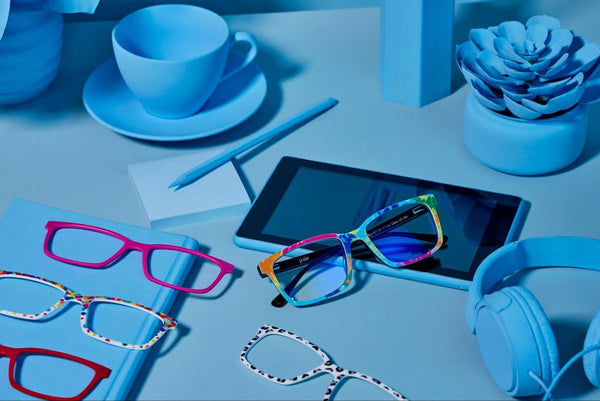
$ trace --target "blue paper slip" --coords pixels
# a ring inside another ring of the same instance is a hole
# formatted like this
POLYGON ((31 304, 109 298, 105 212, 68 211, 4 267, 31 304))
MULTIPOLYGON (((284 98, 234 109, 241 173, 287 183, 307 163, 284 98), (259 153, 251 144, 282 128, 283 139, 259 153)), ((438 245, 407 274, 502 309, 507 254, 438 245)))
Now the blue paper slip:
MULTIPOLYGON (((95 218, 42 205, 16 198, 0 222, 0 270, 15 271, 43 277, 61 284, 80 294, 121 298, 138 303, 168 314, 178 292, 158 285, 146 279, 143 272, 141 253, 131 252, 109 267, 99 269, 79 267, 57 261, 45 255, 42 248, 46 234, 45 224, 50 220, 82 223, 105 228, 119 233, 135 241, 146 243, 175 245, 197 250, 200 246, 193 238, 170 233, 156 231, 95 218)), ((101 381, 92 392, 88 394, 87 399, 125 399, 149 351, 129 350, 100 342, 84 334, 81 329, 79 315, 82 307, 71 302, 50 318, 37 321, 27 321, 0 315, 0 344, 10 347, 37 347, 68 353, 100 364, 113 370, 109 377, 101 381)), ((126 336, 128 341, 143 342, 156 326, 156 319, 146 313, 137 314, 130 308, 116 306, 106 311, 99 308, 94 313, 99 316, 96 324, 98 329, 119 336, 126 336)), ((53 294, 42 288, 29 292, 30 297, 23 294, 38 284, 14 279, 4 279, 15 281, 7 284, 19 286, 19 299, 7 299, 0 295, 0 302, 12 302, 33 310, 52 301, 53 294)), ((39 371, 33 384, 43 393, 52 394, 59 375, 70 375, 74 380, 81 376, 79 371, 72 371, 73 367, 67 365, 59 372, 39 371)), ((167 261, 170 267, 168 274, 170 282, 181 286, 186 277, 192 261, 190 257, 178 257, 167 261)), ((11 387, 8 381, 8 358, 0 358, 0 399, 32 399, 11 387)), ((106 243, 112 239, 99 236, 93 239, 99 242, 93 253, 106 251, 106 243)), ((160 347, 164 339, 153 346, 160 347)), ((10 309, 1 305, 0 309, 10 309)))
POLYGON ((208 149, 189 154, 163 159, 133 164, 128 166, 129 177, 137 193, 149 224, 153 228, 162 228, 171 226, 195 223, 209 219, 245 212, 249 207, 251 202, 243 183, 233 164, 229 162, 219 167, 196 182, 179 191, 174 191, 168 187, 175 177, 185 171, 221 153, 223 149, 208 149))

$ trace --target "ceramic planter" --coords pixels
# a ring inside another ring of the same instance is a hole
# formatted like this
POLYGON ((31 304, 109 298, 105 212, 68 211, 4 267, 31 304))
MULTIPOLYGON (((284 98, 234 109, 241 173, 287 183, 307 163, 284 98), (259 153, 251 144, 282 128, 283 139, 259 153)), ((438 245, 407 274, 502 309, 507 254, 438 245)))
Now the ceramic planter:
POLYGON ((502 172, 519 175, 540 175, 556 171, 569 165, 581 154, 586 141, 588 122, 588 110, 586 105, 581 104, 566 112, 557 116, 533 120, 526 120, 504 116, 481 105, 471 90, 466 103, 463 129, 466 146, 475 157, 488 166, 502 172))

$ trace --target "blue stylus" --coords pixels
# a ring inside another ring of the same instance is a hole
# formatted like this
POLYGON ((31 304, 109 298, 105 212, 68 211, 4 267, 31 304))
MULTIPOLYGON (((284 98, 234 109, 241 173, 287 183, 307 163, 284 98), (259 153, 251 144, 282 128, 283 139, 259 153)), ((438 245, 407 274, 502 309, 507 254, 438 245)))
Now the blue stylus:
POLYGON ((169 185, 169 189, 173 187, 177 190, 190 184, 211 171, 228 162, 241 153, 287 130, 304 123, 316 116, 330 109, 339 102, 335 99, 331 97, 292 117, 270 130, 264 133, 255 135, 245 142, 236 147, 227 150, 196 167, 186 172, 177 178, 173 183, 169 185))

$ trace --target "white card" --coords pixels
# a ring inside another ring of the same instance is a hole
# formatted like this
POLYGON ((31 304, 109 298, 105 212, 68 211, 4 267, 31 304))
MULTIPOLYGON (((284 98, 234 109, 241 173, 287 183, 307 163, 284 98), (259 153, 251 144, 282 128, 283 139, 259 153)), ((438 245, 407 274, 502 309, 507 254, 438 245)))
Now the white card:
POLYGON ((224 149, 209 149, 199 152, 171 158, 133 164, 128 166, 129 176, 145 210, 149 225, 153 228, 158 228, 195 223, 205 220, 243 212, 249 208, 251 201, 245 188, 233 164, 229 162, 207 174, 203 177, 177 191, 168 187, 178 176, 187 171, 222 152, 224 149))

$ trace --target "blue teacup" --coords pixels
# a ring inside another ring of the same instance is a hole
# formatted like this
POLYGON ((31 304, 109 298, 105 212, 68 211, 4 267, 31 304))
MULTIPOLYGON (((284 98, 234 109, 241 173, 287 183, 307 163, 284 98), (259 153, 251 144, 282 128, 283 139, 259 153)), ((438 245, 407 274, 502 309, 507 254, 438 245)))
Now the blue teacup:
POLYGON ((231 34, 225 20, 211 11, 196 6, 175 4, 154 6, 138 10, 123 18, 113 29, 112 40, 117 63, 123 79, 132 92, 141 102, 148 112, 162 118, 183 118, 197 113, 212 94, 219 83, 242 69, 254 59, 258 49, 252 36, 244 31, 231 34), (242 63, 225 71, 227 59, 231 48, 240 41, 248 42, 251 46, 242 63))

